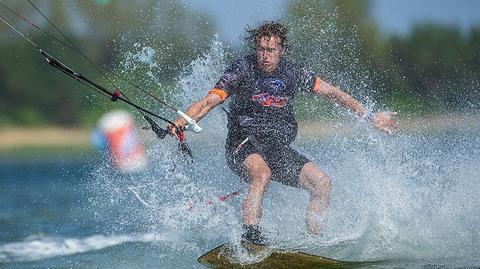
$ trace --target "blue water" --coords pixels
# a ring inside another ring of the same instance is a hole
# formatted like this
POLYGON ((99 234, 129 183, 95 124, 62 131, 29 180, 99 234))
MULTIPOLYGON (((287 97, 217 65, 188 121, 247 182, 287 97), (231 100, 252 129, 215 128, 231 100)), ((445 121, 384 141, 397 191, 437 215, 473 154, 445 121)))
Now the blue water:
MULTIPOLYGON (((14 159, 4 156, 0 162, 0 268, 204 268, 195 260, 204 252, 226 241, 237 243, 241 232, 240 210, 241 196, 224 202, 217 201, 216 196, 246 187, 225 165, 221 140, 194 139, 191 145, 196 161, 194 166, 189 166, 170 149, 176 149, 174 141, 155 143, 148 146, 149 168, 140 174, 123 175, 115 171, 97 155, 50 157, 37 155, 27 159, 14 159), (130 188, 134 189, 146 205, 133 194, 130 188), (171 173, 173 162, 177 167, 171 173)), ((303 214, 309 197, 305 192, 273 183, 267 194, 262 225, 270 230, 278 231, 277 244, 288 249, 295 249, 340 259, 356 261, 383 261, 372 267, 385 269, 393 266, 420 268, 427 266, 464 267, 480 267, 480 211, 479 190, 480 169, 479 162, 480 144, 479 131, 474 129, 448 130, 428 134, 418 133, 403 133, 389 138, 358 125, 356 135, 335 135, 319 139, 299 139, 294 146, 312 158, 333 178, 332 205, 326 223, 323 237, 309 238, 304 236, 303 214)))

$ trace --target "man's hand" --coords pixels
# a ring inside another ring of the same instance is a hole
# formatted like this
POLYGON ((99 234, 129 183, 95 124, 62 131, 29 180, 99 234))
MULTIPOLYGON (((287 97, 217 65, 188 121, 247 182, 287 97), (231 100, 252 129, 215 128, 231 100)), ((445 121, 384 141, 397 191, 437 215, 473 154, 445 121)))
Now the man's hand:
POLYGON ((395 119, 393 117, 397 115, 397 112, 381 112, 379 113, 374 113, 373 116, 372 123, 374 127, 388 134, 392 134, 392 129, 396 129, 397 127, 397 123, 395 119))
POLYGON ((186 121, 182 118, 178 118, 174 121, 175 125, 176 126, 169 124, 167 126, 167 130, 168 130, 170 135, 172 136, 176 136, 177 128, 184 129, 186 125, 186 121))
MULTIPOLYGON (((188 109, 185 114, 187 115, 197 122, 199 121, 212 109, 224 101, 216 94, 210 93, 200 100, 192 104, 188 109)), ((176 126, 172 126, 171 124, 167 125, 167 129, 172 136, 176 135, 177 127, 184 131, 187 124, 185 119, 179 116, 174 122, 176 126)))

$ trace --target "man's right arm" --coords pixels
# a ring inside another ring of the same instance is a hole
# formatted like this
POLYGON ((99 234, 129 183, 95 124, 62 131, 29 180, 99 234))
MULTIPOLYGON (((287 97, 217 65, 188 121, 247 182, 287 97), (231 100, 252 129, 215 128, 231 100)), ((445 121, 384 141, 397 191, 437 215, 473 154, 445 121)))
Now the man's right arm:
MULTIPOLYGON (((248 64, 244 57, 231 66, 229 69, 227 69, 211 91, 209 91, 208 95, 196 102, 191 105, 185 113, 197 122, 207 115, 210 110, 222 103, 232 94, 231 89, 237 84, 241 77, 244 72, 245 67, 248 64)), ((176 126, 182 128, 188 123, 184 119, 180 117, 175 120, 174 122, 176 126)), ((168 128, 171 134, 175 134, 176 130, 174 126, 169 125, 168 128)))
MULTIPOLYGON (((205 116, 209 113, 208 112, 223 102, 222 98, 218 94, 210 92, 207 96, 194 103, 187 109, 186 114, 190 117, 197 122, 201 120, 205 116)), ((174 122, 176 126, 182 128, 188 123, 182 117, 178 117, 174 122)), ((176 130, 175 126, 168 125, 168 128, 171 134, 175 134, 176 130)))

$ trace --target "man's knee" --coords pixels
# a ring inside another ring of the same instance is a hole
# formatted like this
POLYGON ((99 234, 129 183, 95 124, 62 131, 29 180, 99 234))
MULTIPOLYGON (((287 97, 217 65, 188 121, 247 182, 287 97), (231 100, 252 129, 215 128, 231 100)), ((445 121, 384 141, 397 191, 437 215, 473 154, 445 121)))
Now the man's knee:
POLYGON ((270 181, 271 175, 271 171, 268 167, 266 168, 259 169, 255 171, 252 171, 251 178, 252 181, 257 184, 263 187, 266 187, 270 181))
POLYGON ((330 193, 332 184, 332 182, 331 178, 327 175, 323 173, 320 173, 320 174, 314 177, 311 181, 312 186, 312 190, 315 194, 319 194, 330 193))
POLYGON ((330 177, 320 169, 312 162, 306 164, 302 170, 301 175, 301 186, 306 189, 311 191, 312 193, 320 195, 322 194, 326 194, 330 193, 332 182, 330 177))

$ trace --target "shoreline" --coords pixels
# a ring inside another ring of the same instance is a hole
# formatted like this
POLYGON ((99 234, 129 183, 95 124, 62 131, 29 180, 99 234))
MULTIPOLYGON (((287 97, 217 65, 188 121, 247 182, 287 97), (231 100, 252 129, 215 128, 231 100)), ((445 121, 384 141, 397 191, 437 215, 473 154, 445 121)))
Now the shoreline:
MULTIPOLYGON (((460 130, 473 129, 480 130, 480 114, 443 114, 439 115, 435 115, 410 118, 397 118, 399 128, 395 132, 400 134, 405 133, 430 133, 451 130, 460 130)), ((302 136, 307 138, 314 137, 328 137, 334 134, 350 135, 358 123, 353 118, 349 119, 330 121, 299 122, 299 127, 298 136, 302 136)))
MULTIPOLYGON (((87 129, 79 129, 55 127, 24 128, 18 127, 0 129, 0 153, 4 153, 29 150, 61 150, 80 149, 91 150, 90 139, 91 130, 87 129)), ((480 114, 474 114, 444 115, 437 115, 414 118, 398 118, 399 126, 398 133, 424 132, 425 133, 448 130, 475 129, 480 130, 480 114)), ((352 132, 353 128, 356 124, 351 118, 346 120, 299 121, 299 126, 298 137, 305 138, 309 138, 313 137, 324 138, 337 134, 348 135, 352 132)), ((204 139, 195 136, 191 136, 191 140, 204 139)), ((207 135, 215 130, 204 130, 207 135)))
POLYGON ((42 127, 36 128, 28 127, 24 128, 18 127, 8 128, 0 129, 0 152, 6 152, 19 151, 27 149, 38 150, 82 148, 90 147, 90 130, 86 129, 76 129, 56 127, 42 127))

